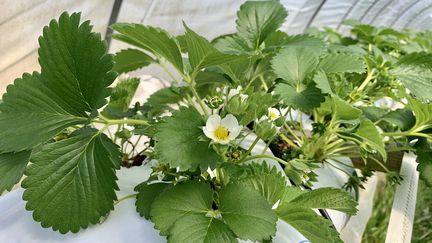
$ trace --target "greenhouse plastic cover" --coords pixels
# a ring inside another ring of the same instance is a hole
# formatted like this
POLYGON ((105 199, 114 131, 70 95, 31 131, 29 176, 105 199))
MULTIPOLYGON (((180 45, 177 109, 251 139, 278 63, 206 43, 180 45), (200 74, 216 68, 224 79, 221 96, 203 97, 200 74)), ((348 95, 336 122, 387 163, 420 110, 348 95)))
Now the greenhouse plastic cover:
MULTIPOLYGON (((174 35, 181 34, 184 30, 182 23, 182 19, 195 31, 211 39, 219 35, 235 32, 236 12, 244 0, 34 0, 30 1, 22 0, 0 0, 0 30, 3 35, 0 39, 0 93, 4 92, 7 85, 24 72, 30 72, 40 69, 37 60, 38 36, 42 33, 42 29, 51 19, 56 18, 64 11, 75 12, 82 12, 82 18, 91 20, 95 31, 101 32, 102 36, 106 35, 108 24, 116 22, 129 22, 142 23, 162 27, 174 35)), ((289 15, 281 29, 291 34, 298 34, 310 27, 320 27, 329 26, 348 33, 348 28, 341 23, 346 19, 356 19, 368 24, 388 26, 398 29, 409 28, 416 30, 426 29, 432 27, 432 0, 284 0, 279 1, 287 8, 289 15)), ((110 51, 115 52, 127 46, 113 40, 110 44, 110 51)), ((148 73, 154 71, 154 66, 141 72, 148 73)))

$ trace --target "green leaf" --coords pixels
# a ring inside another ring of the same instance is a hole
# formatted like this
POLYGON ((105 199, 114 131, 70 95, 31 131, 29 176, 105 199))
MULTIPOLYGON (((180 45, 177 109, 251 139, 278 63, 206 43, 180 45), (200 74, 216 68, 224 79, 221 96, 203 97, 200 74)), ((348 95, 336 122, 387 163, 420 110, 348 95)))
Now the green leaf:
POLYGON ((58 22, 54 20, 44 29, 43 36, 39 39, 40 47, 38 52, 42 73, 24 74, 22 78, 16 79, 13 85, 9 86, 3 97, 3 102, 0 106, 0 134, 2 138, 0 142, 0 152, 7 152, 28 150, 46 141, 64 129, 71 126, 85 123, 88 119, 88 114, 95 115, 98 109, 106 103, 105 98, 110 94, 109 86, 115 77, 115 73, 110 71, 112 67, 112 57, 106 54, 106 44, 100 39, 100 35, 92 32, 88 21, 79 25, 80 15, 76 14, 69 15, 64 12, 58 22))
POLYGON ((245 54, 245 53, 253 55, 253 54, 249 47, 247 41, 235 34, 230 34, 223 36, 219 37, 212 41, 212 44, 213 42, 215 48, 224 53, 231 54, 245 54))
POLYGON ((269 35, 265 42, 266 46, 266 50, 272 50, 275 48, 285 47, 294 48, 307 48, 314 51, 318 53, 323 53, 325 50, 325 44, 322 40, 312 36, 306 34, 294 35, 289 36, 287 33, 281 31, 277 31, 269 35))
POLYGON ((114 55, 114 60, 115 64, 114 65, 113 70, 119 73, 125 73, 133 71, 137 69, 139 69, 149 65, 154 62, 154 59, 145 53, 139 50, 135 49, 124 49, 114 55))
POLYGON ((266 199, 259 194, 259 192, 237 184, 230 184, 221 191, 219 195, 220 205, 219 209, 225 222, 238 237, 242 239, 248 239, 254 241, 260 241, 266 239, 270 239, 276 232, 276 224, 277 218, 275 213, 266 199))
POLYGON ((191 243, 237 243, 238 241, 235 236, 233 232, 221 220, 201 214, 187 214, 179 219, 178 220, 171 229, 171 234, 168 238, 168 243, 182 243, 186 242, 191 243))
POLYGON ((140 82, 139 78, 131 78, 129 79, 121 80, 115 87, 112 92, 109 102, 102 113, 105 116, 109 118, 120 118, 126 116, 133 97, 138 87, 140 82))
POLYGON ((243 61, 245 57, 234 55, 221 53, 214 47, 210 44, 208 40, 203 37, 199 35, 189 28, 184 24, 185 30, 186 28, 185 39, 189 57, 189 60, 193 70, 192 73, 195 73, 204 68, 211 66, 219 65, 223 64, 227 65, 231 62, 239 61, 238 60, 243 61))
POLYGON ((143 104, 142 109, 145 113, 149 113, 149 116, 154 116, 158 115, 164 111, 169 109, 169 104, 175 104, 181 101, 187 95, 188 91, 186 87, 180 87, 172 86, 170 87, 164 88, 157 91, 150 95, 145 104, 143 104))
POLYGON ((179 46, 176 39, 172 37, 165 31, 159 28, 137 24, 117 23, 111 26, 116 31, 120 33, 120 34, 113 35, 113 39, 117 39, 136 46, 148 51, 157 57, 161 56, 171 63, 179 72, 183 73, 183 62, 179 46))
POLYGON ((324 71, 322 70, 318 70, 320 71, 317 71, 313 79, 313 80, 316 84, 316 87, 321 90, 322 93, 327 94, 333 95, 334 94, 331 87, 330 82, 327 77, 324 71))
POLYGON ((205 215, 211 208, 213 200, 213 192, 208 184, 196 181, 186 181, 188 182, 181 183, 171 188, 166 190, 155 199, 151 207, 150 215, 152 220, 155 224, 155 227, 160 230, 161 235, 169 235, 172 227, 176 224, 179 219, 188 215, 205 215))
POLYGON ((310 85, 303 90, 299 92, 295 88, 287 84, 281 83, 276 86, 274 90, 276 95, 279 95, 280 97, 286 105, 290 105, 294 108, 303 111, 309 111, 314 108, 319 106, 325 99, 323 95, 319 89, 312 85, 310 85))
POLYGON ((70 232, 78 232, 80 228, 87 228, 89 224, 95 224, 99 222, 100 218, 107 215, 113 208, 113 203, 117 198, 115 192, 117 188, 115 170, 120 168, 121 154, 117 145, 113 144, 109 138, 94 129, 86 128, 78 130, 72 137, 57 142, 44 145, 31 159, 32 164, 28 166, 25 173, 26 177, 22 183, 22 187, 26 189, 22 198, 27 201, 26 210, 32 210, 34 220, 41 222, 43 227, 50 227, 63 233, 70 232))
POLYGON ((270 169, 268 163, 262 163, 260 164, 256 163, 247 166, 250 168, 249 176, 245 178, 240 180, 238 183, 245 187, 253 189, 258 191, 267 200, 270 205, 274 205, 276 202, 282 198, 286 185, 286 178, 279 172, 274 168, 270 169))
POLYGON ((289 224, 297 230, 313 243, 342 242, 338 236, 339 235, 331 226, 331 221, 328 220, 316 214, 313 210, 297 205, 292 205, 289 203, 285 203, 278 207, 276 211, 279 218, 280 218, 289 224))
POLYGON ((171 184, 167 183, 156 183, 148 184, 147 181, 136 186, 134 190, 138 192, 137 198, 135 203, 137 212, 141 215, 140 216, 145 218, 146 219, 150 219, 150 213, 151 207, 156 197, 161 194, 164 190, 171 187, 171 184))
POLYGON ((417 169, 420 173, 420 178, 425 181, 426 184, 430 187, 432 187, 432 147, 431 143, 426 140, 428 139, 423 138, 419 138, 418 142, 415 145, 416 153, 417 157, 416 160, 419 164, 418 163, 417 169))
POLYGON ((413 112, 407 109, 398 109, 389 112, 380 119, 394 125, 400 129, 402 131, 406 131, 413 127, 415 125, 416 117, 414 117, 413 112))
POLYGON ((340 189, 332 188, 318 188, 301 194, 297 197, 290 201, 290 205, 296 205, 307 208, 320 209, 331 209, 347 213, 347 214, 354 215, 357 211, 356 207, 357 203, 353 197, 348 193, 340 189))
POLYGON ((154 138, 158 141, 155 148, 160 156, 160 162, 167 163, 174 168, 179 167, 181 171, 188 170, 193 170, 199 167, 205 171, 209 166, 212 167, 221 160, 220 156, 214 151, 207 141, 201 141, 200 137, 203 135, 202 128, 205 124, 201 116, 195 108, 183 108, 157 126, 157 132, 154 138))
POLYGON ((275 74, 279 77, 294 85, 303 81, 308 74, 312 73, 318 64, 318 57, 317 53, 311 50, 304 48, 284 48, 272 59, 271 64, 275 74))
POLYGON ((364 61, 358 57, 344 53, 334 53, 324 56, 326 57, 322 58, 319 64, 319 68, 320 68, 326 73, 362 73, 366 71, 366 65, 364 61))
POLYGON ((383 139, 373 122, 367 119, 363 119, 365 120, 362 120, 355 134, 359 136, 362 140, 362 142, 366 143, 367 144, 374 150, 378 151, 378 152, 382 157, 384 162, 385 161, 386 161, 387 156, 383 139))
POLYGON ((8 153, 0 154, 0 195, 6 190, 10 191, 15 184, 19 182, 23 175, 30 158, 31 151, 23 151, 15 153, 13 152, 8 153))
POLYGON ((416 96, 421 99, 432 100, 432 54, 423 52, 418 53, 412 53, 404 56, 394 65, 394 69, 390 70, 390 73, 394 75, 401 82, 416 96))
POLYGON ((254 50, 258 48, 268 35, 277 30, 283 23, 288 14, 283 5, 275 1, 248 1, 240 6, 240 9, 237 13, 237 20, 236 20, 238 35, 249 41, 249 47, 254 50))
POLYGON ((333 110, 335 114, 334 114, 338 119, 343 120, 354 120, 359 118, 362 114, 362 110, 359 109, 353 106, 344 100, 338 97, 332 97, 333 103, 333 110))
POLYGON ((425 104, 415 99, 410 98, 408 101, 409 101, 409 106, 411 109, 415 116, 415 122, 414 126, 411 127, 410 132, 418 131, 422 131, 424 130, 432 127, 432 104, 425 104))

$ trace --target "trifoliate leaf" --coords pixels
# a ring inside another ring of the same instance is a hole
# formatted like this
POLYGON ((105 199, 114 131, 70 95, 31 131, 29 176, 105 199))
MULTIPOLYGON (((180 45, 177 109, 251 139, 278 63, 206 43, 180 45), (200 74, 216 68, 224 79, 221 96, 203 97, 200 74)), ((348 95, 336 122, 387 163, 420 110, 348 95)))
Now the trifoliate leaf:
POLYGON ((310 241, 313 243, 321 243, 338 242, 342 243, 339 237, 337 231, 330 227, 332 222, 316 214, 313 210, 297 205, 292 205, 289 203, 284 203, 276 210, 278 217, 285 221, 306 237, 310 241))
POLYGON ((8 153, 0 154, 0 194, 6 190, 11 190, 14 185, 19 182, 23 175, 30 158, 31 151, 23 151, 15 153, 13 152, 8 153))
POLYGON ((320 68, 326 73, 362 73, 366 71, 366 66, 365 62, 361 59, 359 57, 343 53, 332 53, 334 54, 329 54, 322 58, 319 64, 319 68, 320 68))
POLYGON ((120 118, 128 115, 127 112, 133 97, 138 87, 140 82, 139 78, 131 78, 129 79, 121 80, 115 87, 112 92, 109 102, 102 113, 105 116, 109 118, 120 118))
MULTIPOLYGON (((151 207, 150 214, 152 220, 155 224, 155 227, 160 230, 161 235, 169 235, 172 227, 176 224, 179 219, 188 215, 205 215, 212 208, 213 196, 213 192, 207 183, 195 181, 186 181, 188 182, 181 183, 171 188, 166 190, 159 196, 155 199, 151 207)), ((193 231, 194 229, 190 227, 189 231, 193 231)))
POLYGON ((276 232, 276 224, 277 218, 275 213, 266 199, 259 194, 259 192, 237 184, 230 184, 221 191, 219 195, 220 206, 219 209, 222 216, 229 228, 241 239, 248 239, 254 241, 261 241, 265 239, 270 239, 276 232))
POLYGON ((147 181, 136 186, 134 190, 138 192, 137 198, 135 203, 137 212, 143 217, 147 219, 150 219, 150 214, 151 206, 157 196, 161 194, 164 190, 171 187, 171 184, 167 183, 156 183, 148 184, 147 181))
POLYGON ((270 205, 274 205, 276 202, 282 198, 286 185, 286 178, 279 172, 274 169, 270 169, 268 163, 257 164, 259 163, 255 163, 248 165, 249 171, 247 178, 241 179, 238 183, 244 186, 258 191, 265 198, 266 198, 270 205), (267 168, 260 168, 265 167, 267 168))
POLYGON ((119 73, 125 73, 133 71, 137 69, 139 69, 149 65, 153 62, 154 62, 154 59, 145 53, 139 50, 135 49, 124 49, 114 55, 114 60, 115 64, 114 65, 113 70, 119 73))
POLYGON ((168 104, 175 104, 179 102, 184 98, 185 98, 188 91, 186 87, 178 87, 172 86, 170 87, 164 88, 157 91, 150 95, 146 102, 143 104, 142 109, 145 113, 149 113, 151 117, 159 114, 168 109, 168 104))
POLYGON ((176 112, 173 116, 168 118, 162 123, 157 126, 157 132, 154 138, 158 141, 155 148, 160 156, 160 162, 167 163, 174 168, 179 167, 182 171, 191 169, 193 170, 199 167, 205 170, 210 166, 212 167, 221 160, 220 156, 214 151, 207 141, 201 141, 200 137, 203 135, 202 128, 205 124, 201 116, 195 108, 183 108, 178 112, 176 112))
POLYGON ((333 95, 334 94, 331 87, 330 82, 327 77, 324 71, 320 70, 318 71, 317 71, 313 79, 313 80, 316 84, 316 87, 321 90, 322 93, 327 94, 333 95))
POLYGON ((0 152, 6 152, 27 150, 46 141, 64 129, 70 126, 85 123, 88 119, 89 113, 96 114, 96 110, 105 104, 105 99, 111 91, 107 88, 112 82, 115 77, 115 73, 110 71, 112 67, 112 57, 106 54, 106 44, 100 39, 100 35, 92 32, 88 21, 79 25, 80 15, 76 14, 69 15, 64 12, 58 21, 51 21, 50 25, 44 28, 43 35, 40 39, 39 57, 42 73, 24 74, 22 78, 16 79, 13 85, 9 86, 3 97, 3 102, 0 106, 1 115, 0 120, 0 152))
POLYGON ((390 72, 392 74, 410 90, 413 94, 419 98, 427 100, 432 100, 432 54, 423 52, 418 53, 413 53, 406 55, 399 59, 399 60, 394 67, 390 72))
POLYGON ((186 242, 191 243, 237 243, 238 241, 235 236, 233 232, 229 229, 227 225, 220 220, 213 217, 209 217, 203 214, 187 214, 179 218, 170 230, 171 234, 168 238, 168 243, 182 243, 186 242))
POLYGON ((286 105, 290 105, 295 109, 299 109, 304 112, 309 111, 314 108, 319 107, 320 105, 325 99, 323 95, 319 89, 312 85, 307 86, 304 90, 298 92, 295 87, 290 86, 292 85, 281 83, 275 87, 274 91, 276 95, 279 95, 282 100, 286 105))
POLYGON ((31 159, 32 163, 25 172, 26 177, 22 183, 22 187, 26 189, 22 198, 27 201, 26 209, 33 211, 33 219, 42 223, 42 227, 50 227, 63 233, 70 232, 78 232, 80 228, 86 228, 91 224, 97 224, 102 216, 106 216, 113 208, 113 203, 117 198, 115 192, 117 188, 115 170, 120 168, 121 154, 118 147, 108 137, 96 130, 84 128, 75 133, 72 137, 56 142, 44 145, 31 159))
POLYGON ((238 35, 249 42, 249 47, 253 50, 258 49, 260 45, 266 38, 270 34, 275 31, 281 26, 288 14, 287 12, 281 3, 274 1, 248 1, 240 6, 240 9, 237 13, 237 20, 236 20, 238 35))
POLYGON ((340 189, 332 188, 320 188, 302 193, 297 197, 290 201, 290 205, 296 205, 307 208, 320 209, 331 209, 339 211, 344 212, 351 215, 355 214, 357 211, 356 207, 357 203, 352 196, 348 193, 340 189))
POLYGON ((165 31, 159 28, 137 24, 117 23, 111 26, 116 31, 120 33, 120 34, 113 35, 113 38, 133 45, 148 51, 157 57, 163 57, 173 65, 179 72, 183 73, 183 62, 179 46, 176 39, 172 37, 165 31))
POLYGON ((296 85, 304 80, 306 76, 314 71, 318 64, 318 54, 312 50, 304 48, 284 48, 272 59, 271 64, 272 68, 277 76, 285 80, 291 84, 296 85))

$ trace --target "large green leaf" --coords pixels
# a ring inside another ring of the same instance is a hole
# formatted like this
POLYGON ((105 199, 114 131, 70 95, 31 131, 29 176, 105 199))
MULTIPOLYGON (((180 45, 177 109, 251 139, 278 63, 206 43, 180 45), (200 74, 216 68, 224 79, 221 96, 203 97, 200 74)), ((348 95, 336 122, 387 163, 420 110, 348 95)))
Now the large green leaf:
POLYGON ((191 243, 237 243, 238 241, 235 236, 233 232, 229 229, 227 225, 220 220, 213 217, 209 217, 203 214, 187 214, 178 219, 171 229, 171 234, 168 238, 168 243, 182 243, 186 242, 191 243))
POLYGON ((420 132, 424 130, 432 127, 432 104, 425 104, 415 99, 409 99, 409 106, 414 114, 415 116, 415 122, 414 127, 413 125, 409 131, 410 132, 420 132))
POLYGON ((332 188, 319 188, 301 194, 290 202, 291 205, 297 205, 301 207, 317 209, 331 209, 340 211, 352 215, 356 213, 357 211, 356 207, 357 203, 351 195, 344 191, 340 189, 332 188))
POLYGON ((298 48, 307 48, 314 51, 318 53, 322 53, 325 49, 325 44, 322 40, 312 36, 305 34, 298 35, 294 35, 290 36, 284 32, 279 31, 271 33, 265 41, 266 46, 266 50, 271 50, 277 48, 283 47, 298 48))
POLYGON ((8 153, 0 154, 0 196, 3 191, 7 190, 11 190, 14 185, 19 182, 23 175, 26 167, 29 161, 29 156, 30 158, 31 151, 23 151, 15 153, 13 152, 8 153))
POLYGON ((280 78, 285 80, 293 85, 296 85, 304 80, 306 76, 314 71, 318 64, 318 54, 312 50, 304 48, 284 48, 272 59, 271 64, 275 74, 280 78))
POLYGON ((189 58, 190 63, 192 67, 192 72, 195 73, 204 68, 210 66, 225 64, 226 65, 232 62, 239 61, 237 60, 243 61, 244 57, 230 54, 221 53, 214 47, 210 44, 208 40, 201 36, 196 33, 184 24, 186 31, 185 36, 185 40, 189 58))
POLYGON ((136 49, 124 49, 114 55, 114 60, 115 64, 114 65, 113 70, 117 72, 122 73, 130 72, 143 67, 147 66, 153 62, 154 62, 153 58, 141 51, 136 49))
POLYGON ((366 67, 365 62, 361 59, 359 57, 343 53, 335 53, 327 55, 320 60, 319 67, 326 73, 341 73, 345 72, 350 73, 362 73, 366 71, 366 67))
POLYGON ((183 108, 178 112, 176 112, 173 116, 168 118, 162 123, 157 126, 157 132, 155 136, 156 140, 157 140, 156 149, 160 157, 160 162, 167 163, 174 168, 179 167, 182 171, 191 169, 193 170, 199 167, 205 171, 209 166, 213 167, 217 162, 221 160, 220 156, 209 146, 209 142, 203 141, 200 138, 203 134, 202 128, 205 124, 201 116, 195 108, 183 108))
POLYGON ((355 135, 359 137, 361 142, 367 144, 372 150, 376 150, 382 157, 385 162, 387 157, 383 138, 380 134, 373 122, 367 119, 365 119, 361 121, 360 125, 355 133, 355 135))
POLYGON ((297 230, 313 243, 317 243, 342 242, 338 236, 337 231, 330 227, 332 222, 316 214, 313 210, 297 205, 292 205, 289 203, 285 203, 278 207, 276 211, 279 218, 280 218, 289 224, 297 230))
POLYGON ((149 26, 146 26, 139 24, 117 23, 111 26, 116 31, 120 33, 120 34, 113 35, 113 38, 117 39, 136 46, 148 51, 157 57, 163 57, 173 65, 179 72, 183 73, 183 62, 179 46, 176 39, 170 36, 168 33, 161 29, 149 26))
POLYGON ((248 239, 254 241, 260 241, 266 239, 270 239, 276 232, 276 224, 277 218, 275 213, 265 198, 261 196, 258 192, 238 184, 230 184, 221 191, 219 197, 220 203, 220 207, 219 209, 225 222, 238 237, 242 239, 248 239))
POLYGON ((98 34, 91 32, 91 27, 87 21, 79 25, 80 17, 78 13, 70 15, 63 13, 58 21, 51 21, 50 25, 44 28, 43 35, 40 39, 39 57, 42 73, 24 74, 22 78, 16 79, 13 85, 9 86, 3 97, 3 102, 0 107, 1 114, 0 119, 0 152, 6 152, 27 150, 46 141, 64 129, 70 126, 85 123, 88 119, 89 114, 94 115, 100 107, 105 104, 105 97, 109 95, 110 90, 107 88, 112 82, 115 77, 115 73, 110 71, 112 67, 112 57, 106 54, 106 46, 98 34))
POLYGON ((44 145, 31 159, 32 163, 25 172, 26 177, 22 183, 22 187, 26 189, 22 198, 27 201, 26 210, 33 210, 33 218, 41 223, 43 227, 50 227, 63 233, 70 231, 77 232, 81 228, 87 228, 89 224, 95 224, 99 222, 100 218, 107 215, 113 208, 113 203, 117 198, 115 192, 117 188, 115 170, 120 168, 121 154, 117 145, 113 144, 109 138, 94 129, 85 128, 78 131, 71 137, 57 142, 44 145))
POLYGON ((333 95, 334 94, 332 88, 328 79, 324 71, 322 70, 318 70, 314 76, 313 80, 316 84, 316 87, 321 90, 322 93, 327 94, 333 95))
POLYGON ((213 192, 208 184, 196 181, 187 181, 164 191, 161 195, 156 198, 151 207, 150 215, 152 220, 155 224, 155 227, 160 230, 160 233, 164 235, 168 235, 173 225, 177 223, 178 220, 187 215, 205 215, 211 208, 213 200, 213 192))
POLYGON ((274 90, 276 95, 279 95, 280 97, 286 105, 289 105, 296 109, 300 109, 302 111, 309 111, 314 108, 319 107, 320 105, 325 99, 323 95, 319 89, 312 85, 307 86, 304 90, 298 91, 290 85, 281 83, 276 86, 274 90))
POLYGON ((147 181, 136 186, 134 190, 138 192, 136 201, 135 206, 136 204, 136 209, 140 216, 147 218, 145 219, 150 219, 150 212, 152 204, 157 196, 161 194, 163 191, 171 186, 171 184, 167 183, 156 183, 148 184, 147 181))
POLYGON ((112 118, 118 118, 126 116, 133 97, 138 87, 140 82, 139 78, 128 78, 130 79, 121 80, 115 87, 112 92, 108 105, 104 108, 103 115, 112 118))
POLYGON ((249 41, 249 47, 254 50, 259 48, 260 44, 265 40, 268 35, 275 31, 281 26, 288 14, 283 5, 276 1, 248 1, 240 6, 240 9, 237 13, 237 18, 236 23, 237 25, 238 35, 245 39, 249 41))
POLYGON ((413 53, 406 55, 399 59, 399 60, 391 71, 391 74, 395 75, 397 79, 401 82, 415 95, 419 98, 423 99, 432 100, 432 54, 423 52, 419 53, 413 53))
POLYGON ((266 198, 270 205, 273 205, 279 200, 283 197, 284 192, 286 185, 286 179, 281 173, 277 171, 275 167, 270 168, 267 163, 263 163, 259 164, 258 163, 254 163, 247 166, 249 170, 248 175, 246 178, 240 180, 238 183, 244 186, 258 191, 262 196, 266 198))
POLYGON ((189 91, 188 91, 186 87, 180 87, 173 86, 164 88, 157 91, 150 95, 150 96, 144 104, 143 103, 142 110, 147 113, 151 116, 156 116, 164 111, 169 109, 169 104, 175 104, 179 102, 184 98, 185 98, 189 91))

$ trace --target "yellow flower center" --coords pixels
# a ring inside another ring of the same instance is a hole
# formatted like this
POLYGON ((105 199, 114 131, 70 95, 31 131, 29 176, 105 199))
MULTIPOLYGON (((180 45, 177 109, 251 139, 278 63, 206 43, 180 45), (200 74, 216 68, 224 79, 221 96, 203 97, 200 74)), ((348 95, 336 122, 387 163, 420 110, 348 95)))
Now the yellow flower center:
POLYGON ((271 111, 269 111, 269 114, 268 114, 271 119, 273 120, 278 118, 278 116, 275 112, 271 111))
POLYGON ((230 133, 228 129, 222 126, 218 126, 214 132, 214 136, 219 140, 227 140, 229 136, 230 133))

